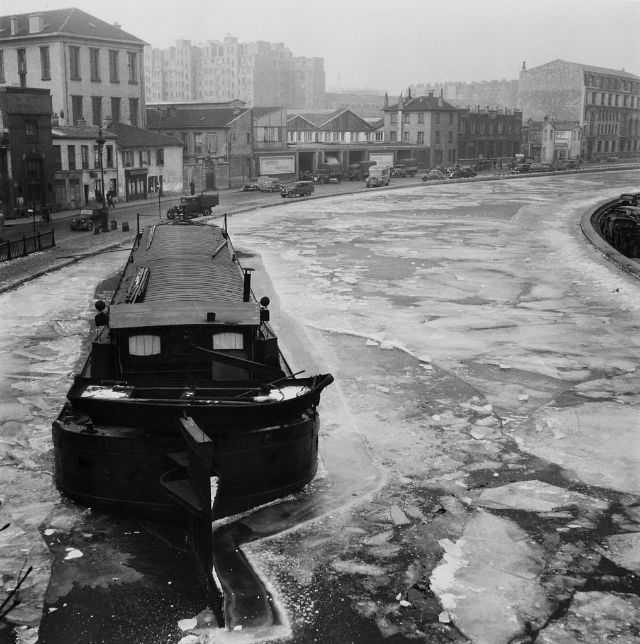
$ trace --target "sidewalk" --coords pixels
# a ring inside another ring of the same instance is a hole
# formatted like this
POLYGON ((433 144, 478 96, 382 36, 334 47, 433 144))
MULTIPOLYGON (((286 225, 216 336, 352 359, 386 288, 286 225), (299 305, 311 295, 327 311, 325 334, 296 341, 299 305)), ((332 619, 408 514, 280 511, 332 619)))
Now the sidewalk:
POLYGON ((135 235, 135 229, 125 233, 119 230, 96 234, 83 234, 63 240, 55 247, 12 260, 0 263, 0 293, 16 288, 22 284, 49 272, 77 262, 87 257, 98 254, 110 248, 116 247, 127 242, 132 242, 135 235))

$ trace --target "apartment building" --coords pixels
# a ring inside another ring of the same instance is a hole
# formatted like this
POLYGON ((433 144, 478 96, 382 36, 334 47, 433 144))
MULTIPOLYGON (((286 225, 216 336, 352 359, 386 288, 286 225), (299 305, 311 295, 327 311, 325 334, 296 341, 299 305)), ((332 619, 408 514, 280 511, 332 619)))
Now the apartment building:
POLYGON ((413 149, 415 159, 426 167, 444 165, 449 166, 457 163, 458 119, 458 110, 441 96, 435 96, 432 90, 426 95, 412 98, 410 94, 405 98, 401 95, 397 104, 390 105, 387 96, 383 107, 384 119, 384 141, 391 143, 400 143, 413 149))
POLYGON ((144 41, 126 32, 118 24, 110 24, 76 8, 72 8, 0 17, 0 85, 48 89, 51 93, 53 116, 60 125, 75 125, 82 121, 99 125, 105 117, 135 125, 143 125, 144 103, 144 89, 143 62, 144 41))
POLYGON ((226 36, 222 41, 212 40, 196 46, 187 40, 177 40, 175 46, 165 49, 147 48, 145 52, 145 77, 148 90, 147 99, 148 103, 201 101, 212 102, 226 101, 238 98, 249 106, 284 105, 310 108, 322 103, 324 92, 324 62, 322 58, 294 57, 289 49, 282 43, 255 42, 241 43, 233 36, 226 36))
POLYGON ((519 80, 519 106, 522 110, 524 119, 542 122, 546 116, 552 121, 573 122, 583 128, 581 157, 595 160, 609 156, 630 157, 640 155, 640 78, 623 70, 617 70, 570 62, 558 59, 530 69, 523 64, 519 80))

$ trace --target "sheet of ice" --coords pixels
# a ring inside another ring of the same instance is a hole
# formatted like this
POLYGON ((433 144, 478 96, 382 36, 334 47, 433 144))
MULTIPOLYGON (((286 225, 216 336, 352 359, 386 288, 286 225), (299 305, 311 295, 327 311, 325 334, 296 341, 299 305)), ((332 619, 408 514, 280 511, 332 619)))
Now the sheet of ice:
POLYGON ((90 385, 83 390, 81 396, 83 398, 108 399, 119 399, 130 398, 131 390, 123 389, 114 389, 113 387, 94 385, 90 385))
POLYGON ((283 387, 274 388, 267 394, 253 397, 253 400, 257 402, 276 401, 281 401, 290 400, 303 395, 310 391, 309 387, 303 386, 285 386, 283 387))

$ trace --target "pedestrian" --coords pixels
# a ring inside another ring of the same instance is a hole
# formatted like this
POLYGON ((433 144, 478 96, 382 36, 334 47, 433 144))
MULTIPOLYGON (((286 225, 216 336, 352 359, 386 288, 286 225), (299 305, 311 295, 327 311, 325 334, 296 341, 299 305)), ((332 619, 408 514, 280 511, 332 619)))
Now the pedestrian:
POLYGON ((109 190, 106 195, 107 199, 108 207, 115 208, 114 198, 114 194, 112 190, 109 190))
POLYGON ((192 180, 190 183, 190 193, 191 195, 195 195, 195 184, 192 180))

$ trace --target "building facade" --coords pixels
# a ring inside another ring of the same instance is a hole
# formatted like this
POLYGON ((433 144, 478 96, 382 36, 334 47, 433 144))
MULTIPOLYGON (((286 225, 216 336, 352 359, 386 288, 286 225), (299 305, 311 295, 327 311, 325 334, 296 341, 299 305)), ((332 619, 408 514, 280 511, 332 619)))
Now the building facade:
POLYGON ((519 106, 523 112, 523 118, 542 122, 546 116, 552 121, 567 121, 576 123, 583 129, 581 157, 595 160, 611 156, 632 157, 640 155, 640 77, 621 70, 616 70, 558 60, 550 62, 531 69, 521 68, 519 84, 519 106))
POLYGON ((60 125, 76 125, 80 120, 99 125, 104 117, 141 126, 144 110, 143 41, 117 27, 76 8, 0 17, 0 85, 12 85, 47 89, 51 92, 53 115, 60 125))
POLYGON ((458 165, 472 165, 478 168, 491 167, 500 167, 513 161, 514 155, 520 153, 522 122, 522 112, 518 110, 475 106, 477 107, 458 108, 458 165))
POLYGON ((552 121, 546 117, 541 132, 541 146, 540 161, 544 163, 554 164, 561 162, 579 159, 582 151, 582 129, 577 121, 552 121))
POLYGON ((13 87, 0 87, 0 191, 1 211, 10 216, 23 214, 26 209, 51 204, 54 200, 53 184, 54 162, 51 152, 52 139, 51 126, 51 97, 48 90, 13 87))
POLYGON ((104 128, 83 124, 76 126, 59 126, 53 128, 54 158, 56 163, 55 182, 56 205, 62 208, 77 208, 100 203, 102 191, 112 191, 120 202, 146 198, 168 192, 183 193, 182 142, 174 138, 125 124, 107 121, 104 128))
POLYGON ((323 103, 325 85, 324 62, 322 58, 294 57, 289 49, 282 43, 255 42, 240 43, 237 38, 226 36, 222 41, 212 40, 196 46, 187 40, 177 40, 175 46, 165 49, 147 48, 145 52, 145 76, 149 103, 168 102, 217 102, 240 99, 249 106, 286 105, 309 109, 323 103))
POLYGON ((197 191, 212 190, 241 185, 248 180, 251 175, 253 156, 252 110, 242 106, 240 101, 223 104, 205 106, 205 104, 168 104, 149 106, 147 110, 147 125, 149 129, 177 138, 183 142, 184 176, 184 185, 191 187, 197 191))
POLYGON ((458 110, 441 96, 435 96, 433 91, 424 96, 411 98, 410 93, 406 98, 400 97, 398 103, 391 105, 385 99, 384 114, 384 141, 391 143, 400 143, 413 149, 415 158, 422 167, 456 165, 458 156, 457 146, 458 136, 458 110))
POLYGON ((110 190, 118 192, 118 182, 116 136, 108 131, 102 130, 98 127, 81 123, 75 126, 54 126, 52 130, 53 156, 55 165, 54 186, 56 208, 73 209, 101 203, 101 194, 110 190), (100 140, 104 141, 102 148, 102 165, 100 159, 100 140))
POLYGON ((117 147, 116 169, 117 173, 117 193, 119 198, 128 201, 150 198, 154 195, 158 197, 165 193, 180 193, 184 191, 183 164, 183 142, 175 137, 114 121, 106 124, 106 130, 116 135, 117 147))

